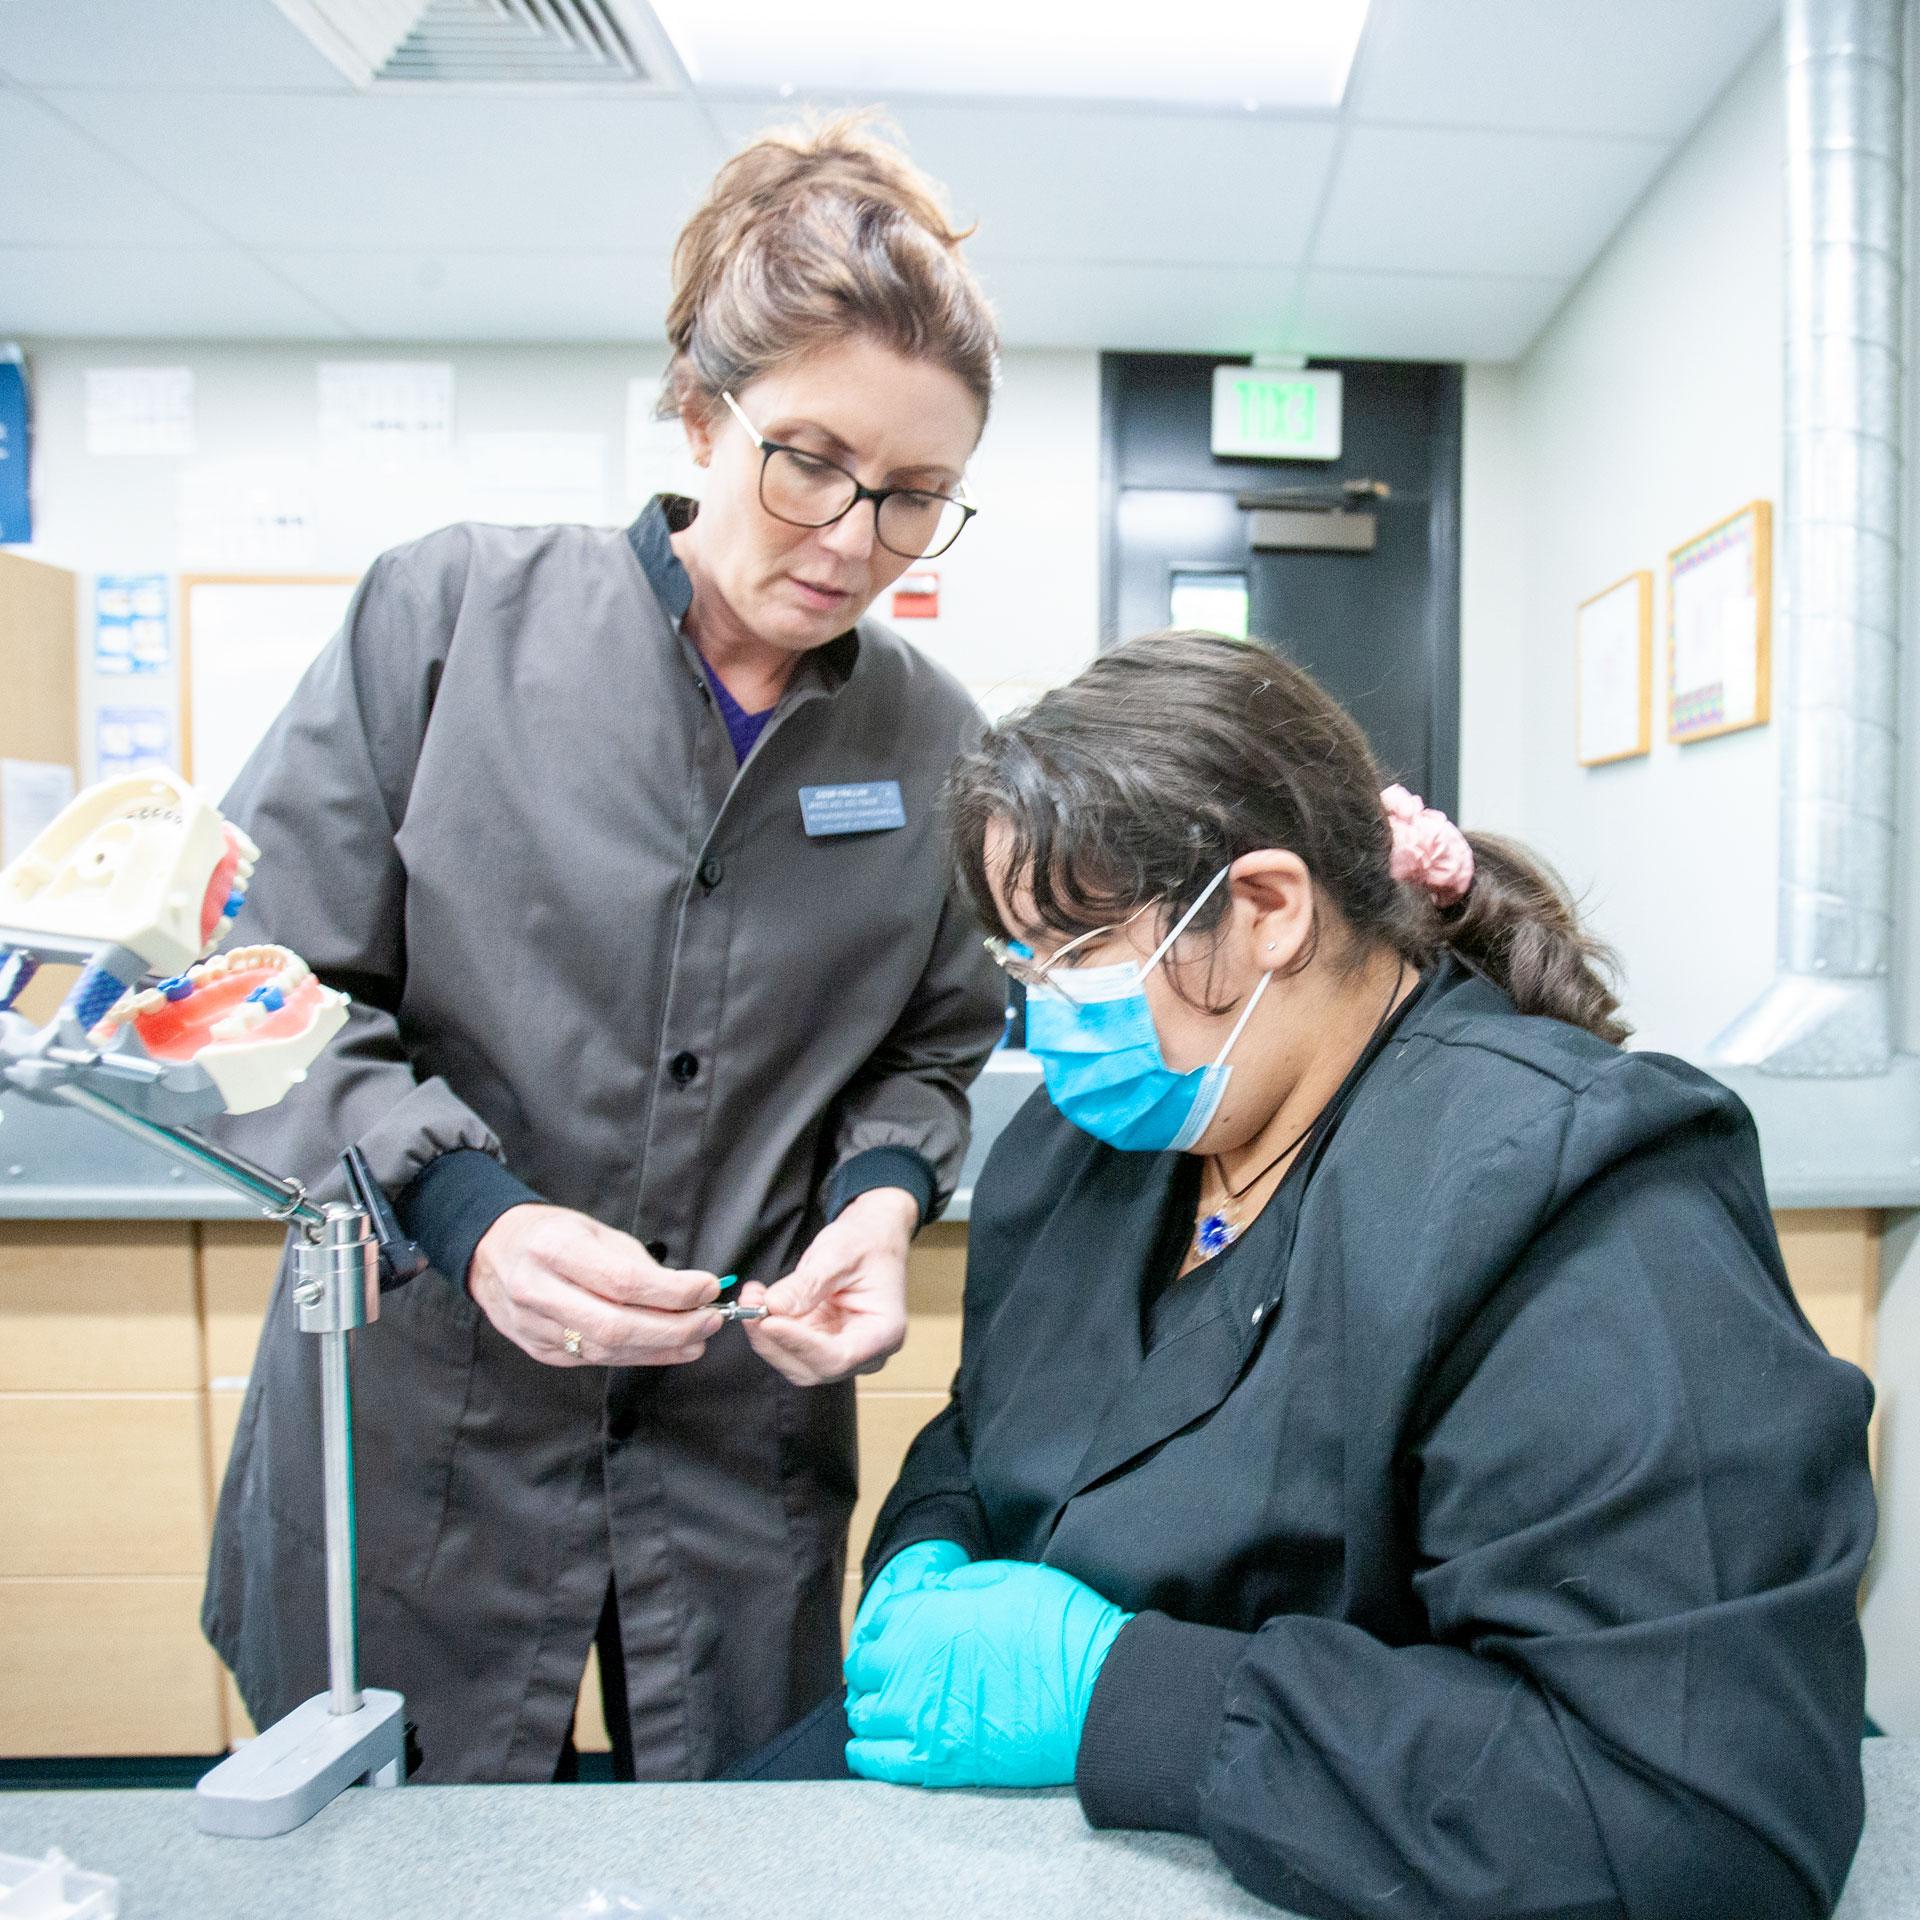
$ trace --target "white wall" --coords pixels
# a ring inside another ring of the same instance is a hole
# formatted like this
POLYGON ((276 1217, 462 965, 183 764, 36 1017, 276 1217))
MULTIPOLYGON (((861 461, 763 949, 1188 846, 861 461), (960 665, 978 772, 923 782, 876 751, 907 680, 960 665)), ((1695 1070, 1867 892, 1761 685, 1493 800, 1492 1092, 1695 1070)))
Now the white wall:
MULTIPOLYGON (((1469 370, 1466 433, 1462 773, 1468 823, 1518 832, 1558 866, 1625 961, 1628 1011, 1643 1044, 1698 1057, 1717 1031, 1771 979, 1774 952, 1779 726, 1770 726, 1679 749, 1665 741, 1660 702, 1664 560, 1669 550, 1756 497, 1778 502, 1781 465, 1781 99, 1778 43, 1768 42, 1738 78, 1517 367, 1469 370), (1650 757, 1591 770, 1575 762, 1573 625, 1578 602, 1641 567, 1656 577, 1655 745, 1650 757)), ((1786 689, 1784 649, 1775 633, 1775 712, 1786 689)))
MULTIPOLYGON (((1774 724, 1681 750, 1662 739, 1663 563, 1667 550, 1754 497, 1779 502, 1782 455, 1782 176, 1784 141, 1779 44, 1771 40, 1732 85, 1520 363, 1468 369, 1464 484, 1462 786, 1468 823, 1512 830, 1545 852, 1585 896, 1589 919, 1621 952, 1639 1042, 1697 1058, 1772 977, 1775 960, 1780 749, 1789 683, 1788 634, 1774 629, 1774 724), (1573 619, 1579 600, 1643 566, 1656 575, 1655 746, 1649 758, 1586 771, 1575 764, 1573 619)), ((1865 1601, 1870 1711, 1892 1731, 1920 1728, 1920 1213, 1892 1218, 1884 1250, 1878 1337, 1881 1533, 1865 1601)), ((1909 1048, 1920 1033, 1920 969, 1909 955, 1915 849, 1920 851, 1920 781, 1908 775, 1902 800, 1903 847, 1895 985, 1909 1048)), ((1908 493, 1908 630, 1920 628, 1920 487, 1908 493)), ((1908 445, 1920 448, 1920 301, 1910 311, 1908 445)), ((1920 738, 1920 675, 1910 637, 1902 699, 1907 742, 1920 738)), ((1920 259, 1920 208, 1909 205, 1909 248, 1920 259)), ((1920 133, 1920 44, 1909 95, 1920 133)))
MULTIPOLYGON (((358 575, 379 550, 456 518, 575 518, 614 524, 631 516, 627 450, 629 380, 656 381, 665 351, 657 347, 480 347, 341 350, 330 346, 45 342, 29 348, 35 411, 35 543, 22 551, 81 573, 82 754, 93 752, 93 710, 100 702, 176 706, 175 676, 101 678, 91 673, 91 578, 101 573, 216 571, 230 566, 181 513, 182 493, 211 478, 223 488, 257 484, 308 505, 312 526, 300 569, 358 575), (323 359, 450 361, 454 369, 455 457, 385 470, 329 465, 317 458, 317 366, 323 359), (85 415, 87 369, 186 366, 194 372, 196 445, 190 458, 88 453, 85 415), (592 485, 553 496, 479 472, 466 457, 494 435, 583 435, 573 449, 601 452, 592 485)), ((1099 412, 1097 355, 1032 351, 1007 356, 1004 385, 969 479, 982 512, 940 562, 940 617, 901 627, 995 708, 1068 677, 1094 651, 1098 613, 1099 412)), ((672 466, 670 425, 649 434, 640 495, 666 478, 685 483, 692 470, 672 466)))

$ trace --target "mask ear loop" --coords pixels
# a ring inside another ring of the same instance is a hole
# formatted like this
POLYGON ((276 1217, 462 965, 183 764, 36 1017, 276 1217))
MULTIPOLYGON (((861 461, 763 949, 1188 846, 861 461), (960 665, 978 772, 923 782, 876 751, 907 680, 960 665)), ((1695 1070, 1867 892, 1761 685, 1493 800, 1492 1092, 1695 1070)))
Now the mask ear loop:
MULTIPOLYGON (((1206 901, 1230 871, 1230 863, 1215 875, 1140 970, 1138 978, 1142 983, 1192 921, 1206 901)), ((1213 1065, 1215 1071, 1223 1064, 1246 1026, 1272 978, 1271 972, 1264 972, 1213 1065)))
POLYGON ((1213 1064, 1215 1071, 1223 1065, 1246 1026, 1273 976, 1270 971, 1263 971, 1259 983, 1253 991, 1245 1007, 1213 1064))
POLYGON ((1230 865, 1221 869, 1211 880, 1158 947, 1140 969, 1138 977, 1142 982, 1166 954, 1192 921, 1211 894, 1230 871, 1230 865))

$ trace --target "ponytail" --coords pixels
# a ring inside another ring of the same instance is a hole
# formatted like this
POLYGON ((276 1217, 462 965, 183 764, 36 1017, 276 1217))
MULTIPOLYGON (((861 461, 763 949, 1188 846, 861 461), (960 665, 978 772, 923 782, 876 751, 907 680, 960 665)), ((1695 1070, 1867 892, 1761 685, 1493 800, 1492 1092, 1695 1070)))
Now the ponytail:
POLYGON ((1436 939, 1504 990, 1521 1013, 1550 1016, 1580 1028, 1615 1046, 1624 1043, 1633 1029, 1622 1019, 1613 984, 1619 972, 1616 955, 1581 925, 1574 903, 1559 876, 1515 841, 1492 834, 1469 833, 1466 837, 1474 857, 1473 883, 1459 904, 1440 913, 1436 939))
MULTIPOLYGON (((1629 1036, 1611 981, 1618 970, 1611 952, 1584 930, 1562 881, 1515 842, 1491 835, 1465 835, 1401 788, 1382 790, 1379 771, 1361 729, 1306 672, 1256 644, 1198 631, 1149 634, 1101 655, 1074 680, 1000 722, 954 770, 948 786, 949 824, 961 890, 985 925, 998 924, 985 847, 995 825, 1007 830, 1011 869, 1028 887, 1040 924, 1063 939, 1111 925, 1152 902, 1171 918, 1199 899, 1211 877, 1243 852, 1280 846, 1296 852, 1355 943, 1355 954, 1384 947, 1423 967, 1446 947, 1509 994, 1521 1013, 1553 1016, 1616 1046, 1629 1036)), ((1204 935, 1228 910, 1225 892, 1215 892, 1191 923, 1204 935)))

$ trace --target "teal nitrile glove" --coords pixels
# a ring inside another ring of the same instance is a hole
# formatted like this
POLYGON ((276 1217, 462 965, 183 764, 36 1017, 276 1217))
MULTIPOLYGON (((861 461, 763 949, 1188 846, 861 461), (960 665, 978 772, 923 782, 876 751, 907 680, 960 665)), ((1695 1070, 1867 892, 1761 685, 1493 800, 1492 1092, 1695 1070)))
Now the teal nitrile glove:
POLYGON ((868 1632, 848 1653, 850 1743, 846 1753, 852 1772, 870 1779, 918 1785, 1031 1787, 1071 1784, 1087 1709, 1104 1659, 1130 1615, 1059 1569, 1030 1563, 991 1560, 943 1573, 877 1607, 868 1632))
POLYGON ((919 1588, 932 1579, 968 1564, 969 1556, 957 1543, 945 1540, 925 1540, 910 1545, 888 1559, 867 1590, 857 1612, 849 1642, 849 1653, 867 1637, 881 1605, 896 1595, 919 1588))

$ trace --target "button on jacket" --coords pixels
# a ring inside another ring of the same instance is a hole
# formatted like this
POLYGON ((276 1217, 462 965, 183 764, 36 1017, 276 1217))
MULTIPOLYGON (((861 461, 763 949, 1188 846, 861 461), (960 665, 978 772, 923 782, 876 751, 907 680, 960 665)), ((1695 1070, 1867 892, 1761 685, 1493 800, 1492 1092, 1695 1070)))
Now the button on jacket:
MULTIPOLYGON (((664 1263, 771 1281, 788 1271, 824 1218, 828 1191, 898 1183, 942 1204, 968 1136, 965 1090, 1001 1027, 999 980, 947 885, 935 803, 950 761, 978 735, 978 712, 954 680, 872 621, 803 658, 760 741, 740 767, 683 623, 692 591, 667 542, 687 503, 656 502, 632 529, 453 527, 384 556, 227 802, 263 852, 238 937, 284 941, 357 1002, 348 1029, 281 1108, 225 1127, 231 1143, 324 1187, 339 1149, 357 1140, 390 1191, 478 1151, 497 1155, 536 1194, 634 1234, 664 1263), (800 787, 897 780, 907 823, 894 831, 808 837, 800 787)), ((354 1342, 363 1675, 406 1691, 431 1780, 551 1778, 609 1578, 615 1583, 640 1777, 701 1777, 722 1769, 835 1688, 845 1527, 856 1487, 851 1387, 791 1388, 726 1327, 695 1366, 661 1369, 549 1368, 500 1337, 454 1276, 433 1272, 385 1298, 381 1319, 354 1342)), ((261 1722, 325 1685, 315 1343, 298 1333, 280 1275, 220 1501, 204 1622, 261 1722)))
POLYGON ((1211 1290, 1146 1350, 1141 1310, 1191 1234, 1198 1167, 1188 1156, 1121 1154, 1076 1131, 1036 1095, 998 1142, 974 1194, 963 1357, 951 1406, 917 1440, 876 1526, 868 1572, 920 1537, 1062 1568, 1136 1616, 1117 1637, 1092 1695, 1075 1782, 1093 1823, 1204 1835, 1247 1887, 1302 1915, 1464 1920, 1480 1916, 1813 1916, 1832 1910, 1860 1831, 1864 1661, 1854 1602, 1875 1522, 1865 1449, 1871 1391, 1859 1371, 1825 1353, 1795 1304, 1777 1253, 1751 1120, 1732 1093, 1678 1060, 1613 1049, 1559 1022, 1519 1016, 1499 990, 1446 959, 1357 1080, 1289 1205, 1268 1207, 1221 1261, 1211 1290))

